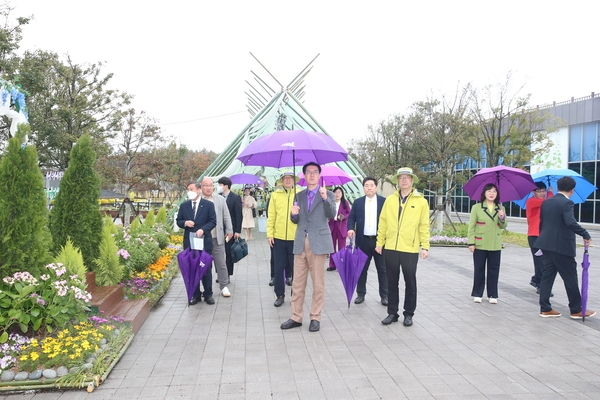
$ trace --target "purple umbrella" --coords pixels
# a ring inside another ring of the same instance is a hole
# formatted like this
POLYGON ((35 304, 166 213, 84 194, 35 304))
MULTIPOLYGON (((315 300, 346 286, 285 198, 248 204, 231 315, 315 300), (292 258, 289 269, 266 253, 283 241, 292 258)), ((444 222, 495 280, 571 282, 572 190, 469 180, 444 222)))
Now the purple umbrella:
MULTIPOLYGON (((338 167, 334 165, 324 165, 320 175, 322 183, 322 186, 339 186, 352 181, 352 178, 344 171, 338 167)), ((303 173, 299 173, 300 180, 298 182, 298 186, 306 186, 306 181, 305 181, 303 173)))
POLYGON ((190 301, 191 301, 195 290, 198 286, 202 278, 210 267, 213 261, 213 257, 205 251, 200 251, 189 249, 184 250, 177 255, 179 266, 186 289, 188 300, 188 307, 190 301))
POLYGON ((243 184, 262 185, 264 184, 263 180, 259 177, 255 175, 246 173, 238 173, 240 174, 236 174, 229 176, 230 180, 231 178, 232 184, 243 184))
POLYGON ((335 253, 331 256, 336 266, 345 289, 349 309, 353 294, 356 288, 360 276, 363 270, 367 257, 365 253, 357 247, 353 247, 352 242, 349 245, 335 253))
POLYGON ((505 202, 520 199, 536 188, 534 181, 529 173, 521 169, 503 166, 497 166, 490 168, 484 168, 477 172, 468 182, 463 185, 463 189, 471 199, 479 201, 483 189, 486 184, 495 184, 498 188, 500 196, 500 202, 505 202))
POLYGON ((588 245, 585 245, 583 259, 581 265, 582 265, 581 292, 582 320, 585 321, 585 317, 587 309, 588 292, 589 266, 590 265, 589 260, 588 245))
POLYGON ((324 164, 337 161, 345 161, 348 157, 347 152, 330 137, 322 133, 299 130, 291 130, 287 131, 279 131, 259 137, 248 145, 237 158, 246 165, 253 166, 267 166, 279 168, 300 165, 313 161, 319 164, 324 164))

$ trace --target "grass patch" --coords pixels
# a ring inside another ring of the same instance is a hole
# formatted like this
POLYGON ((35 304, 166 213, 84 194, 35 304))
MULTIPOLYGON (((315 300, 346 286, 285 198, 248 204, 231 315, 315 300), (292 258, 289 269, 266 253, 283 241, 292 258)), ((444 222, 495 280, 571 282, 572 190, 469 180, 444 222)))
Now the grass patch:
POLYGON ((503 230, 502 237, 502 242, 528 248, 529 247, 528 238, 527 234, 513 232, 505 230, 503 230))

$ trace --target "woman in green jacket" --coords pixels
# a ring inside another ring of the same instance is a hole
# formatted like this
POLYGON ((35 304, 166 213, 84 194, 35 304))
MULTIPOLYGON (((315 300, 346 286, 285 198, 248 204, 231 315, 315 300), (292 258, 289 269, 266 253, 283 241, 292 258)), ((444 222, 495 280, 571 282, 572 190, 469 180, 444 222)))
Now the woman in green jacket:
POLYGON ((472 294, 475 303, 481 303, 486 282, 486 262, 487 264, 487 291, 489 302, 497 305, 498 293, 498 282, 502 243, 502 229, 507 226, 506 215, 503 206, 499 204, 499 191, 495 184, 486 184, 483 189, 480 200, 481 201, 472 206, 470 217, 468 235, 469 250, 473 253, 474 269, 474 278, 472 294))

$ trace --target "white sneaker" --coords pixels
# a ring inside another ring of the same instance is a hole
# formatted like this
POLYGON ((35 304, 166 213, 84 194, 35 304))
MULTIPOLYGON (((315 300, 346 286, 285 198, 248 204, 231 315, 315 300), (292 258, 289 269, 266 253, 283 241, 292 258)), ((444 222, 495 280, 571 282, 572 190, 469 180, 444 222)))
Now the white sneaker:
POLYGON ((490 304, 496 304, 498 303, 498 299, 496 298, 490 298, 488 299, 490 304))
POLYGON ((221 292, 223 297, 230 297, 231 295, 231 294, 228 289, 227 287, 224 287, 221 292))
POLYGON ((480 303, 482 302, 482 298, 480 297, 474 297, 473 299, 475 303, 480 303))

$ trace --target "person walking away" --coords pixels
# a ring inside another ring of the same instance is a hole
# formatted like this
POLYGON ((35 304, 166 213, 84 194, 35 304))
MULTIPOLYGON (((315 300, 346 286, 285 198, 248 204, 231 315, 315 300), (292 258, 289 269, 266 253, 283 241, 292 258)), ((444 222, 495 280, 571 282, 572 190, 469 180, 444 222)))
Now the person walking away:
POLYGON ((384 255, 388 284, 388 316, 382 320, 382 324, 387 325, 398 321, 399 295, 399 278, 401 270, 404 278, 405 288, 403 323, 407 327, 413 325, 413 318, 417 302, 417 285, 416 274, 419 252, 422 259, 427 259, 430 239, 429 206, 427 200, 412 186, 418 182, 418 178, 411 168, 403 167, 398 170, 396 177, 399 189, 386 199, 380 216, 377 234, 375 252, 384 255))
POLYGON ((292 205, 291 219, 297 226, 293 247, 294 257, 294 277, 292 287, 291 309, 292 317, 281 325, 281 329, 285 330, 301 326, 302 324, 304 300, 308 274, 310 273, 313 286, 313 292, 310 310, 310 319, 309 332, 316 332, 320 330, 321 313, 324 302, 324 279, 326 255, 331 253, 333 249, 332 241, 327 219, 336 217, 335 195, 319 185, 321 167, 317 163, 309 162, 302 168, 308 188, 297 194, 297 204, 292 205))
POLYGON ((379 288, 379 293, 382 305, 388 306, 388 285, 385 264, 383 256, 375 251, 377 234, 377 227, 379 218, 385 201, 384 197, 377 194, 377 179, 370 177, 363 178, 363 188, 365 196, 359 198, 354 201, 348 220, 348 228, 347 237, 355 241, 355 245, 359 248, 368 256, 357 284, 357 296, 354 302, 356 304, 360 304, 364 302, 366 294, 367 273, 372 259, 374 260, 377 273, 379 288))
MULTIPOLYGON (((347 229, 348 216, 349 216, 351 209, 350 203, 345 198, 343 189, 340 187, 336 187, 333 191, 336 203, 336 217, 329 220, 329 226, 331 233, 334 250, 330 256, 334 253, 346 247, 347 229)), ((330 257, 329 266, 326 271, 335 271, 336 267, 332 257, 330 257)))
POLYGON ((500 195, 497 186, 493 184, 487 184, 483 188, 479 202, 472 206, 469 223, 468 236, 468 242, 469 250, 473 253, 474 271, 473 287, 471 295, 475 303, 481 303, 486 283, 486 263, 487 265, 487 288, 488 300, 490 304, 497 304, 498 298, 498 284, 502 244, 502 229, 507 227, 506 215, 503 207, 499 202, 500 195))
POLYGON ((294 264, 294 255, 293 251, 297 225, 291 221, 290 216, 294 202, 294 188, 295 180, 297 180, 292 171, 285 171, 280 178, 282 187, 274 191, 271 195, 268 206, 267 233, 267 240, 269 245, 273 250, 273 257, 274 275, 273 279, 276 298, 274 306, 279 307, 284 303, 286 279, 292 285, 292 281, 294 264))
MULTIPOLYGON (((576 253, 576 234, 583 237, 584 244, 589 246, 591 242, 591 237, 587 230, 580 226, 574 218, 574 203, 570 198, 573 194, 577 182, 572 177, 564 176, 557 181, 558 192, 554 197, 547 199, 542 203, 540 217, 540 234, 534 245, 543 251, 542 278, 540 284, 540 317, 546 318, 551 317, 560 317, 560 313, 552 308, 550 301, 551 292, 557 273, 562 277, 567 294, 570 314, 571 319, 579 319, 583 318, 580 293, 578 284, 577 263, 575 259, 576 253)), ((594 316, 596 312, 588 308, 585 315, 586 318, 594 316)))

